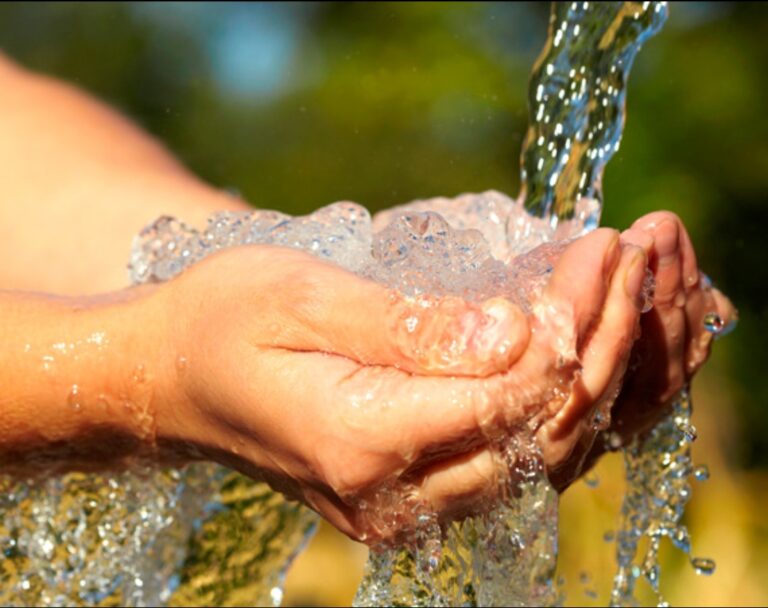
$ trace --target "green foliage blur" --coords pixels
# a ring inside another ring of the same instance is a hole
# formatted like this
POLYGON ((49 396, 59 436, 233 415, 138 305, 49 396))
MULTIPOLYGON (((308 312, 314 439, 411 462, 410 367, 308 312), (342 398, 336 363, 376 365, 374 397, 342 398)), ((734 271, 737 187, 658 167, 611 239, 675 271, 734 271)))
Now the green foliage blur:
MULTIPOLYGON (((519 187, 518 155, 526 123, 526 78, 547 34, 547 3, 323 3, 260 4, 2 3, 0 7, 0 49, 26 66, 71 81, 124 112, 167 144, 190 168, 214 184, 238 192, 255 206, 299 215, 337 200, 355 200, 373 211, 417 198, 496 189, 514 194, 519 187)), ((662 208, 677 212, 688 225, 703 268, 737 305, 741 320, 736 332, 716 344, 701 403, 729 470, 760 473, 768 468, 768 323, 766 241, 768 221, 768 6, 756 3, 672 3, 669 23, 641 50, 630 78, 627 124, 621 150, 606 168, 604 224, 624 229, 642 214, 662 208), (719 404, 711 394, 727 396, 719 404)), ((768 532, 763 524, 759 532, 764 543, 768 532)))

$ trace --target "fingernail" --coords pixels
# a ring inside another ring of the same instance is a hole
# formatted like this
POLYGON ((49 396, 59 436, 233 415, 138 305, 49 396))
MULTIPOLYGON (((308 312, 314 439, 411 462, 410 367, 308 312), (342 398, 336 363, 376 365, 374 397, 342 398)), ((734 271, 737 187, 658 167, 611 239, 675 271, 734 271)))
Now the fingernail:
POLYGON ((603 271, 605 276, 610 275, 613 271, 620 256, 620 234, 616 233, 606 248, 603 263, 603 271))
POLYGON ((644 250, 647 255, 649 255, 653 248, 655 239, 651 233, 636 228, 632 228, 625 231, 621 234, 621 243, 625 245, 634 245, 644 250))
POLYGON ((508 340, 508 334, 510 330, 510 317, 508 307, 503 302, 492 299, 482 304, 482 311, 485 316, 485 324, 481 331, 477 332, 474 337, 475 344, 479 351, 490 354, 495 352, 504 342, 508 340))
POLYGON ((646 257, 643 251, 639 250, 634 256, 627 270, 624 285, 627 296, 635 303, 638 308, 642 308, 644 299, 642 296, 643 285, 645 277, 646 263, 646 257))
POLYGON ((680 242, 679 228, 675 222, 668 220, 664 220, 659 224, 655 233, 655 237, 656 251, 659 258, 659 264, 663 265, 673 262, 679 255, 679 240, 680 242))
POLYGON ((483 303, 481 307, 486 319, 486 323, 482 330, 475 335, 475 344, 480 352, 493 358, 515 358, 520 346, 527 342, 521 334, 527 327, 522 327, 519 321, 520 313, 519 309, 505 300, 498 298, 493 298, 483 303))

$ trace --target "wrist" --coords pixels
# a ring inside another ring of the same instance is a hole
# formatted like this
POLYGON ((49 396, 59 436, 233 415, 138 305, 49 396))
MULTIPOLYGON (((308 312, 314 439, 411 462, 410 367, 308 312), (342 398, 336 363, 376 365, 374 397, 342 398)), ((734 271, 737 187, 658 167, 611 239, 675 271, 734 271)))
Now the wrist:
POLYGON ((156 337, 162 335, 163 318, 155 313, 151 294, 156 288, 149 286, 94 298, 55 298, 34 294, 0 293, 0 305, 5 319, 2 351, 0 355, 0 379, 6 391, 2 403, 4 424, 0 431, 0 467, 11 472, 81 468, 89 469, 119 466, 123 461, 155 452, 157 391, 165 390, 162 349, 156 337))

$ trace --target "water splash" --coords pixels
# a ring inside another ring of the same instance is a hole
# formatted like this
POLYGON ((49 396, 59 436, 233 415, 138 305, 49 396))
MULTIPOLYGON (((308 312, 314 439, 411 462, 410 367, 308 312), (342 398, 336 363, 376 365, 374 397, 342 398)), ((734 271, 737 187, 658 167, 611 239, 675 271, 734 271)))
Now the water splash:
MULTIPOLYGON (((705 468, 693 468, 691 454, 691 444, 697 437, 690 431, 691 401, 687 390, 682 390, 674 400, 671 413, 654 428, 644 439, 636 438, 624 450, 627 486, 621 510, 621 523, 616 538, 617 544, 616 553, 618 568, 611 595, 611 606, 626 606, 639 605, 635 594, 637 580, 645 580, 656 594, 659 605, 665 604, 660 589, 660 569, 658 556, 663 537, 669 539, 675 547, 690 557, 691 551, 690 535, 682 520, 686 506, 691 496, 690 476, 704 481, 709 475, 705 468), (646 541, 645 550, 640 552, 641 541, 646 541)), ((714 561, 704 558, 693 558, 691 562, 697 573, 708 574, 714 571, 714 561)))
POLYGON ((179 605, 278 605, 286 567, 314 528, 316 515, 284 500, 265 486, 213 465, 197 464, 182 471, 145 468, 137 465, 130 471, 105 475, 78 473, 33 480, 0 479, 0 556, 0 604, 7 606, 179 605))
POLYGON ((373 547, 354 606, 514 606, 553 605, 559 600, 553 582, 557 551, 558 494, 549 483, 536 443, 526 429, 520 429, 501 450, 510 476, 501 481, 507 487, 500 493, 507 496, 489 512, 456 522, 443 529, 428 517, 415 538, 402 548, 373 547))

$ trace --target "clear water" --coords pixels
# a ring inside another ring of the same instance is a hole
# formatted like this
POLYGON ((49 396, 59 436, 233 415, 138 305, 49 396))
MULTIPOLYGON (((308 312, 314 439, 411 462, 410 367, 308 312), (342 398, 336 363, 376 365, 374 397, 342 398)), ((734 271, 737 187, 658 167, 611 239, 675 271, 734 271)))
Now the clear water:
POLYGON ((4 479, 0 483, 0 546, 4 552, 0 565, 0 604, 7 606, 154 605, 279 605, 284 571, 317 523, 314 514, 282 500, 266 486, 219 467, 200 464, 181 471, 136 468, 119 474, 101 475, 78 473, 27 481, 4 479))
POLYGON ((691 556, 691 540, 686 526, 682 523, 685 507, 691 495, 690 477, 703 482, 709 477, 706 467, 692 467, 691 444, 696 438, 696 431, 691 422, 691 403, 688 391, 684 390, 674 399, 671 413, 655 427, 644 441, 634 440, 624 451, 627 486, 621 509, 621 522, 616 538, 616 555, 618 567, 611 595, 611 606, 637 605, 636 584, 640 579, 646 581, 654 591, 659 605, 666 605, 660 590, 660 570, 658 556, 662 541, 665 537, 677 548, 688 556, 698 574, 712 574, 716 568, 712 559, 691 556))
POLYGON ((361 606, 515 606, 552 605, 559 601, 553 581, 557 552, 558 495, 549 483, 536 445, 527 429, 521 429, 501 450, 511 474, 501 495, 505 497, 490 512, 453 523, 443 530, 428 515, 417 536, 406 546, 397 548, 373 547, 354 605, 361 606))
POLYGON ((605 165, 619 148, 625 117, 626 84, 633 61, 644 42, 660 30, 667 17, 667 2, 553 2, 547 42, 532 72, 528 97, 529 125, 521 156, 522 195, 526 208, 532 215, 550 220, 554 228, 561 220, 575 218, 582 230, 590 230, 598 226, 602 204, 601 180, 605 165), (599 204, 580 209, 579 202, 586 198, 599 204))
MULTIPOLYGON (((626 79, 639 45, 659 29, 666 15, 666 3, 555 3, 548 41, 531 79, 531 121, 521 160, 524 189, 518 202, 496 191, 415 202, 379 215, 374 226, 365 208, 342 202, 300 219, 269 211, 216 214, 201 231, 170 218, 160 218, 137 237, 130 264, 132 282, 166 281, 218 249, 257 242, 298 248, 412 295, 453 293, 474 299, 503 294, 525 308, 545 284, 563 240, 596 227, 602 204, 600 181, 605 164, 618 147, 623 126, 626 79)), ((0 602, 9 605, 280 604, 284 571, 315 528, 317 515, 240 475, 213 465, 195 465, 180 471, 135 470, 117 475, 74 475, 25 481, 2 479, 0 534, 0 602)), ((387 517, 386 505, 408 504, 419 510, 421 526, 406 547, 373 549, 356 601, 357 605, 547 605, 560 602, 552 581, 557 551, 557 495, 548 483, 530 428, 525 427, 495 448, 509 475, 499 480, 502 500, 486 513, 441 529, 431 513, 400 499, 408 495, 408 488, 385 485, 369 516, 387 517)), ((626 449, 628 489, 616 538, 619 567, 611 603, 632 604, 635 584, 641 577, 658 590, 658 542, 665 536, 689 554, 691 542, 679 519, 690 494, 688 475, 705 478, 706 471, 692 468, 688 447, 694 436, 687 396, 680 397, 673 415, 662 423, 645 442, 626 449), (648 538, 648 550, 640 552, 642 539, 648 538)), ((565 399, 573 370, 553 376, 550 393, 541 400, 565 399)), ((704 557, 691 560, 698 572, 710 573, 715 565, 704 557)), ((719 331, 717 319, 710 319, 711 331, 719 331)))

